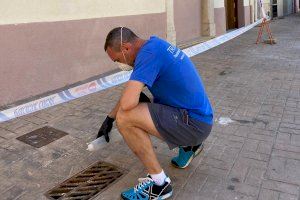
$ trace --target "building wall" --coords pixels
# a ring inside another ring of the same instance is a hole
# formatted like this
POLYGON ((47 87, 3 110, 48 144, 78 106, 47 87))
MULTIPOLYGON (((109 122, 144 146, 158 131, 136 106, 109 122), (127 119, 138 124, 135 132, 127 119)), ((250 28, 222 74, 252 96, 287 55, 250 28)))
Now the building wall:
POLYGON ((288 14, 290 14, 294 13, 294 0, 290 0, 286 1, 288 2, 288 14))
POLYGON ((237 4, 238 10, 238 26, 239 28, 245 26, 245 13, 244 0, 238 0, 238 6, 237 4))
POLYGON ((280 17, 284 16, 283 9, 283 1, 285 0, 277 0, 277 9, 278 17, 280 17))
POLYGON ((88 19, 120 16, 135 15, 153 13, 160 13, 165 12, 165 4, 163 0, 153 0, 149 1, 145 0, 116 0, 112 1, 108 0, 90 0, 86 1, 78 0, 31 0, 29 4, 28 1, 12 0, 0 0, 0 24, 12 24, 21 23, 62 21, 84 19, 88 19))
POLYGON ((255 1, 253 0, 249 0, 250 14, 250 23, 253 23, 255 20, 255 1))
POLYGON ((192 0, 186 1, 178 0, 174 0, 174 19, 176 34, 176 42, 177 44, 181 44, 191 40, 199 38, 201 35, 201 0, 192 0))
POLYGON ((293 13, 294 11, 294 6, 293 8, 294 2, 294 0, 288 0, 284 1, 284 15, 288 15, 293 13))
POLYGON ((244 4, 243 2, 244 8, 244 17, 245 25, 249 25, 251 21, 249 20, 251 20, 251 16, 250 9, 251 9, 250 5, 250 1, 248 0, 244 0, 244 4))
POLYGON ((300 10, 300 0, 295 0, 295 12, 299 12, 300 10))
MULTIPOLYGON (((86 1, 78 0, 33 0, 29 1, 9 0, 0 0, 0 72, 1 76, 0 81, 0 106, 58 89, 116 69, 118 68, 108 57, 103 49, 106 35, 113 28, 119 26, 127 26, 137 33, 141 37, 146 39, 151 35, 156 35, 178 44, 189 42, 202 36, 211 36, 220 35, 226 32, 226 18, 224 0, 191 0, 187 1, 177 0, 117 0, 113 1, 107 0, 90 0, 86 1)), ((256 0, 239 0, 239 21, 240 27, 251 22, 251 2, 256 0)))
POLYGON ((214 0, 214 18, 216 29, 216 35, 218 36, 223 34, 226 33, 226 13, 224 0, 214 0))
POLYGON ((105 38, 108 32, 113 28, 119 26, 126 26, 131 28, 139 35, 144 38, 148 38, 153 33, 165 39, 167 29, 166 21, 165 2, 162 0, 133 0, 118 0, 114 1, 104 0, 99 1, 95 0, 84 1, 78 0, 44 0, 43 2, 36 0, 28 1, 6 0, 1 0, 0 5, 0 52, 1 56, 0 63, 0 88, 1 94, 0 105, 8 104, 23 99, 66 86, 115 69, 117 68, 109 59, 103 49, 105 38))

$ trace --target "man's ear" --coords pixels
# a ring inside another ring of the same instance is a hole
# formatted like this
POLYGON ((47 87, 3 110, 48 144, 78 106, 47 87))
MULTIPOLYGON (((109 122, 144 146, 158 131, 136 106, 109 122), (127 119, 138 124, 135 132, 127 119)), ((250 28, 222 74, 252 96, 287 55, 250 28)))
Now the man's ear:
POLYGON ((122 48, 123 46, 122 50, 126 50, 127 51, 131 49, 132 48, 132 44, 128 42, 124 43, 122 45, 122 48))

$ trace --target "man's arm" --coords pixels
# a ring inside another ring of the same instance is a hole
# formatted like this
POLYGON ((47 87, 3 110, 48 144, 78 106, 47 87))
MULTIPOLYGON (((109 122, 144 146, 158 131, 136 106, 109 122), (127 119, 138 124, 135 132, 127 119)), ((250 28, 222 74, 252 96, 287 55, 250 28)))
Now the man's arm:
POLYGON ((107 142, 109 142, 109 133, 111 130, 118 111, 121 107, 121 100, 122 101, 126 104, 122 104, 124 106, 125 110, 129 110, 133 108, 138 105, 139 102, 151 103, 150 99, 142 92, 141 92, 144 86, 144 84, 137 81, 129 81, 130 83, 126 85, 125 90, 124 88, 123 94, 118 102, 112 110, 108 115, 104 121, 98 132, 97 138, 103 136, 104 136, 107 142), (136 99, 137 97, 137 101, 136 103, 136 99), (125 100, 127 99, 128 101, 125 100))
POLYGON ((120 109, 124 110, 122 111, 127 111, 132 109, 136 107, 138 105, 139 101, 140 95, 144 87, 144 83, 137 81, 129 80, 131 81, 128 81, 122 95, 119 104, 120 102, 120 109))
MULTIPOLYGON (((115 106, 112 110, 112 111, 107 115, 111 118, 115 119, 118 111, 120 108, 120 100, 118 100, 117 104, 115 106)), ((147 103, 151 103, 151 101, 142 91, 139 96, 139 100, 140 104, 142 102, 147 103)))
POLYGON ((112 110, 108 115, 110 118, 116 119, 116 115, 120 107, 120 99, 112 110))

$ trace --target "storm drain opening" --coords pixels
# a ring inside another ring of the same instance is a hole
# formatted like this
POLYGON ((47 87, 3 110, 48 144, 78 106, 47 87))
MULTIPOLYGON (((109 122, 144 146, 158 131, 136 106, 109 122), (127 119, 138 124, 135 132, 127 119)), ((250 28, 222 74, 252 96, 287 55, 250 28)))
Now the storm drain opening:
POLYGON ((35 130, 31 132, 21 136, 17 138, 18 140, 37 148, 39 148, 46 145, 67 135, 69 134, 64 132, 48 126, 46 126, 39 129, 35 130))
POLYGON ((105 189, 110 185, 120 179, 124 172, 124 171, 113 165, 105 162, 99 161, 81 172, 68 179, 59 185, 48 191, 45 195, 48 198, 54 200, 68 199, 73 200, 87 200, 93 198, 97 194, 105 189))

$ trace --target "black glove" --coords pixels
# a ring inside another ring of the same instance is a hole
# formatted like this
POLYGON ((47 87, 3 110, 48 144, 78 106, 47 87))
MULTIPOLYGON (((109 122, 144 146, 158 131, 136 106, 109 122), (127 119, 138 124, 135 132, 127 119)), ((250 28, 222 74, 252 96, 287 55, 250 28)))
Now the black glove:
POLYGON ((97 138, 102 137, 100 136, 104 136, 107 143, 108 141, 109 143, 109 135, 108 135, 109 133, 112 129, 113 124, 114 120, 114 119, 109 117, 108 115, 102 124, 102 126, 101 126, 99 131, 98 132, 97 138))
POLYGON ((140 94, 139 102, 147 102, 151 103, 150 99, 142 92, 140 94))
MULTIPOLYGON (((98 132, 97 138, 102 137, 100 136, 104 136, 107 143, 108 141, 109 143, 109 134, 112 129, 113 123, 115 119, 111 118, 108 115, 102 124, 102 126, 101 126, 99 131, 98 132)), ((140 94, 139 102, 151 102, 149 98, 142 92, 140 94)))

